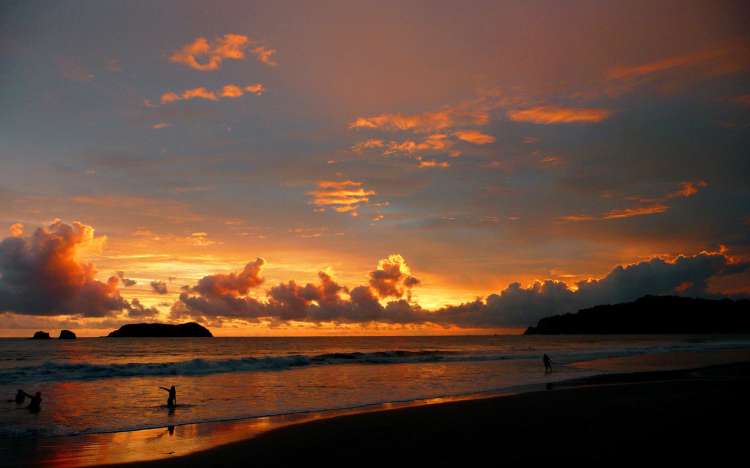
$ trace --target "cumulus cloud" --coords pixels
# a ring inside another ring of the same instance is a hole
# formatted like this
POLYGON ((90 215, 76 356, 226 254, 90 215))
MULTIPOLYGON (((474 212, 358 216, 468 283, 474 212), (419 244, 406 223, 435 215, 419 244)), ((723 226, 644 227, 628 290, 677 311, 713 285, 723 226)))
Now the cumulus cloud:
MULTIPOLYGON (((243 87, 233 84, 228 84, 218 91, 209 90, 204 87, 198 87, 185 90, 181 93, 177 93, 172 91, 165 92, 160 98, 161 104, 167 104, 175 102, 196 99, 200 99, 212 101, 217 101, 223 98, 237 98, 247 94, 261 95, 265 90, 264 86, 259 83, 254 83, 243 87)), ((156 128, 164 128, 162 127, 153 127, 156 128)))
POLYGON ((263 258, 258 258, 253 262, 248 263, 240 273, 218 274, 206 276, 201 279, 196 286, 192 287, 190 290, 206 297, 218 297, 227 295, 236 297, 247 294, 250 289, 260 285, 264 281, 261 275, 262 270, 266 262, 263 258))
POLYGON ((409 298, 409 291, 419 284, 401 255, 392 255, 380 261, 376 269, 368 275, 368 284, 349 289, 336 282, 330 274, 321 271, 318 283, 299 284, 294 281, 278 284, 267 292, 268 301, 261 301, 233 290, 223 293, 191 287, 192 294, 184 292, 172 309, 172 317, 212 320, 236 319, 247 321, 270 320, 276 322, 294 321, 316 323, 351 323, 432 324, 470 328, 521 327, 534 324, 543 317, 570 312, 594 305, 630 301, 647 294, 677 294, 700 297, 715 297, 708 287, 711 279, 750 270, 750 263, 734 259, 721 252, 702 252, 697 255, 679 256, 673 259, 656 258, 625 266, 617 266, 602 278, 582 281, 569 285, 561 281, 545 280, 526 287, 514 282, 500 292, 471 302, 430 311, 423 309, 409 298), (388 298, 396 298, 383 306, 382 301, 388 298))
POLYGON ((160 281, 156 280, 150 282, 151 289, 158 294, 163 295, 168 293, 168 289, 167 285, 164 281, 160 281))
POLYGON ((145 307, 136 297, 130 301, 125 301, 125 309, 129 318, 139 319, 148 318, 152 318, 158 315, 159 311, 154 307, 145 307))
POLYGON ((0 311, 23 314, 50 315, 70 314, 96 317, 109 315, 123 309, 126 304, 119 294, 118 288, 120 281, 119 276, 112 276, 105 283, 95 279, 96 271, 92 263, 83 263, 79 258, 80 249, 95 242, 93 227, 78 222, 68 225, 58 220, 45 227, 39 228, 29 237, 15 236, 9 237, 0 242, 0 311))
POLYGON ((411 272, 405 260, 401 255, 393 254, 386 258, 379 261, 376 270, 372 271, 369 276, 369 285, 377 294, 381 298, 393 297, 400 298, 412 288, 420 283, 418 279, 411 275, 411 272))
POLYGON ((330 208, 339 213, 349 213, 353 216, 357 216, 359 207, 369 201, 370 197, 376 194, 375 191, 364 188, 363 183, 349 180, 345 181, 321 181, 317 183, 317 189, 307 193, 312 197, 310 204, 317 206, 316 211, 323 211, 330 208))
MULTIPOLYGON (((381 322, 390 323, 425 323, 424 312, 415 304, 401 298, 410 295, 410 290, 420 283, 413 275, 402 256, 394 254, 380 261, 375 269, 368 275, 368 284, 349 289, 337 283, 328 272, 318 273, 318 283, 297 284, 294 280, 278 284, 266 292, 267 301, 262 302, 236 290, 226 292, 197 287, 189 288, 172 308, 171 317, 176 318, 190 318, 204 321, 234 319, 252 322, 262 319, 278 322, 296 321, 317 323, 324 322, 355 323, 381 322), (383 306, 379 300, 386 298, 400 298, 383 306)), ((205 281, 207 277, 199 280, 199 285, 205 281)))
MULTIPOLYGON (((214 71, 220 68, 224 60, 242 60, 246 58, 245 50, 252 45, 258 44, 257 42, 245 35, 237 34, 226 34, 217 38, 211 43, 204 37, 199 37, 174 52, 170 57, 170 61, 183 64, 195 70, 204 71, 214 71)), ((276 66, 271 57, 277 50, 269 49, 264 46, 259 45, 251 49, 251 53, 261 62, 270 66, 276 66)))
POLYGON ((546 106, 540 106, 525 109, 509 110, 506 115, 513 121, 546 125, 551 124, 582 123, 595 123, 600 122, 608 118, 611 114, 610 110, 593 108, 577 108, 546 106))

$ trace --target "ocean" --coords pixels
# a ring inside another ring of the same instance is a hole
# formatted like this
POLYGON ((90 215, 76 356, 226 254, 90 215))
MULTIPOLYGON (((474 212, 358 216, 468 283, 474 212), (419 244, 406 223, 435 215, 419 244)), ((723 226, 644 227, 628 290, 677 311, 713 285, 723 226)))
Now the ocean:
POLYGON ((695 351, 750 347, 750 337, 630 336, 455 336, 447 337, 362 337, 149 339, 84 338, 70 341, 58 340, 0 339, 0 437, 26 438, 135 430, 185 424, 358 407, 373 404, 515 389, 595 373, 590 369, 579 369, 570 364, 595 359, 675 351, 695 351), (42 411, 34 415, 11 401, 19 387, 29 393, 42 392, 42 411), (166 406, 167 393, 158 387, 177 387, 177 409, 171 412, 166 406), (553 372, 546 375, 540 357, 546 352, 553 360, 553 372))

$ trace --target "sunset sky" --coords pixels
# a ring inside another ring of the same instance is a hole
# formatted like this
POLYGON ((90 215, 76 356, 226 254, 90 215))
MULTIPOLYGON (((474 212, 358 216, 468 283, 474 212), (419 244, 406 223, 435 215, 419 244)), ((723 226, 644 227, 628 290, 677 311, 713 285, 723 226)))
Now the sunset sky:
POLYGON ((101 335, 127 322, 199 320, 218 335, 492 333, 519 330, 545 316, 603 303, 631 300, 649 293, 713 297, 750 295, 750 8, 745 1, 500 2, 394 1, 315 2, 95 1, 66 2, 4 1, 0 10, 0 220, 0 336, 27 336, 35 330, 74 329, 82 335, 101 335))

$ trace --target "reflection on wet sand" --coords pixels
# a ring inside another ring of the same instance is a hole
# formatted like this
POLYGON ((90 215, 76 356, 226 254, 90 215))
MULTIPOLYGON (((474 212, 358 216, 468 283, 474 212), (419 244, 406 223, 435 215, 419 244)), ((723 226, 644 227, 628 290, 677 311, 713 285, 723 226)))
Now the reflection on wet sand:
POLYGON ((246 420, 195 424, 173 425, 161 428, 122 432, 56 437, 32 440, 16 440, 12 447, 0 447, 0 453, 11 465, 22 461, 34 466, 79 467, 144 461, 185 455, 218 446, 254 437, 270 430, 292 425, 349 414, 379 411, 473 399, 486 398, 509 394, 493 392, 449 397, 444 397, 404 402, 395 402, 364 406, 359 408, 263 417, 246 420))

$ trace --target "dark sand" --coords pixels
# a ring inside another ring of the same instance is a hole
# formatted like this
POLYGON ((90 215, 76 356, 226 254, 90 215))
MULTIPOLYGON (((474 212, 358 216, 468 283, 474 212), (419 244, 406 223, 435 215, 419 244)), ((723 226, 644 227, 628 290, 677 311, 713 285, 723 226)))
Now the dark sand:
POLYGON ((180 457, 120 466, 154 467, 207 466, 356 466, 500 465, 509 461, 601 460, 610 463, 637 462, 642 464, 692 462, 745 464, 748 450, 748 430, 750 411, 750 362, 697 369, 600 376, 556 385, 549 390, 509 396, 336 417, 283 428, 262 434, 255 438, 180 457))

